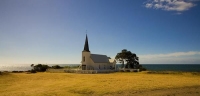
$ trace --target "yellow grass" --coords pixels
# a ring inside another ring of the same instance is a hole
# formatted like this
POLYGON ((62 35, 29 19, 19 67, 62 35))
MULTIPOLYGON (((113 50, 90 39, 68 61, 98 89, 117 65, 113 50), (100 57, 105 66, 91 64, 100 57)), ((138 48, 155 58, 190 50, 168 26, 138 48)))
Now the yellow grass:
POLYGON ((147 72, 131 73, 122 73, 118 72, 120 73, 100 74, 85 74, 63 73, 38 73, 34 74, 18 73, 11 73, 7 75, 0 75, 0 95, 3 96, 53 96, 69 96, 73 95, 78 96, 87 95, 128 95, 138 91, 145 90, 167 89, 168 88, 178 88, 188 86, 200 86, 200 77, 199 73, 195 75, 190 73, 172 74, 147 74, 147 72))

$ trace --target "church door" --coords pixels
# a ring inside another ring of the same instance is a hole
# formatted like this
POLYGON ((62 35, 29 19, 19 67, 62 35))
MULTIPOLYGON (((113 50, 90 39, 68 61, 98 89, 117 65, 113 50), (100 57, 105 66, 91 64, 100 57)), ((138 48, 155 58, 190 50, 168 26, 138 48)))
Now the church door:
POLYGON ((86 70, 86 65, 82 65, 82 70, 86 70))

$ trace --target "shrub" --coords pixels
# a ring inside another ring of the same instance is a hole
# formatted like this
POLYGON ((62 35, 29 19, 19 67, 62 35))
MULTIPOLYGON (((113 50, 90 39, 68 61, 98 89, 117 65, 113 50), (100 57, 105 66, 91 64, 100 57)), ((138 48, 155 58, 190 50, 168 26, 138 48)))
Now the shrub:
POLYGON ((23 73, 25 71, 18 71, 18 73, 23 73))
POLYGON ((31 73, 36 73, 36 70, 32 70, 34 69, 30 70, 31 73))
POLYGON ((59 66, 59 65, 55 65, 51 67, 54 69, 59 69, 64 68, 59 66))
POLYGON ((18 73, 18 71, 12 71, 12 73, 18 73))
POLYGON ((33 70, 40 72, 44 72, 50 67, 48 65, 38 64, 39 65, 35 65, 33 70))

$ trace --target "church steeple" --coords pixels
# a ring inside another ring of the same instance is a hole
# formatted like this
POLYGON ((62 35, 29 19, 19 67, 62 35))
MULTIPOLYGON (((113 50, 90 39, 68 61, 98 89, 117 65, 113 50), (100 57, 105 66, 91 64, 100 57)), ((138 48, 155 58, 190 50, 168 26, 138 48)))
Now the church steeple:
POLYGON ((89 50, 89 46, 88 42, 87 33, 86 36, 84 48, 83 52, 91 52, 89 50))

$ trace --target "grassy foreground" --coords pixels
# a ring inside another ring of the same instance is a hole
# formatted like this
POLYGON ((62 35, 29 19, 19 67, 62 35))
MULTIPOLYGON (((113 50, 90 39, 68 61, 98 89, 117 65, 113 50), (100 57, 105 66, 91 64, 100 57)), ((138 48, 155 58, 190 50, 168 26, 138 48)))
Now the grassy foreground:
POLYGON ((170 74, 152 72, 148 73, 147 72, 131 73, 120 73, 102 74, 84 74, 62 73, 48 73, 43 73, 30 74, 22 73, 10 73, 6 75, 0 75, 0 95, 3 96, 39 96, 68 96, 97 95, 129 95, 133 94, 138 91, 165 89, 178 88, 193 86, 200 86, 200 77, 199 73, 194 74, 190 73, 168 73, 170 74))

